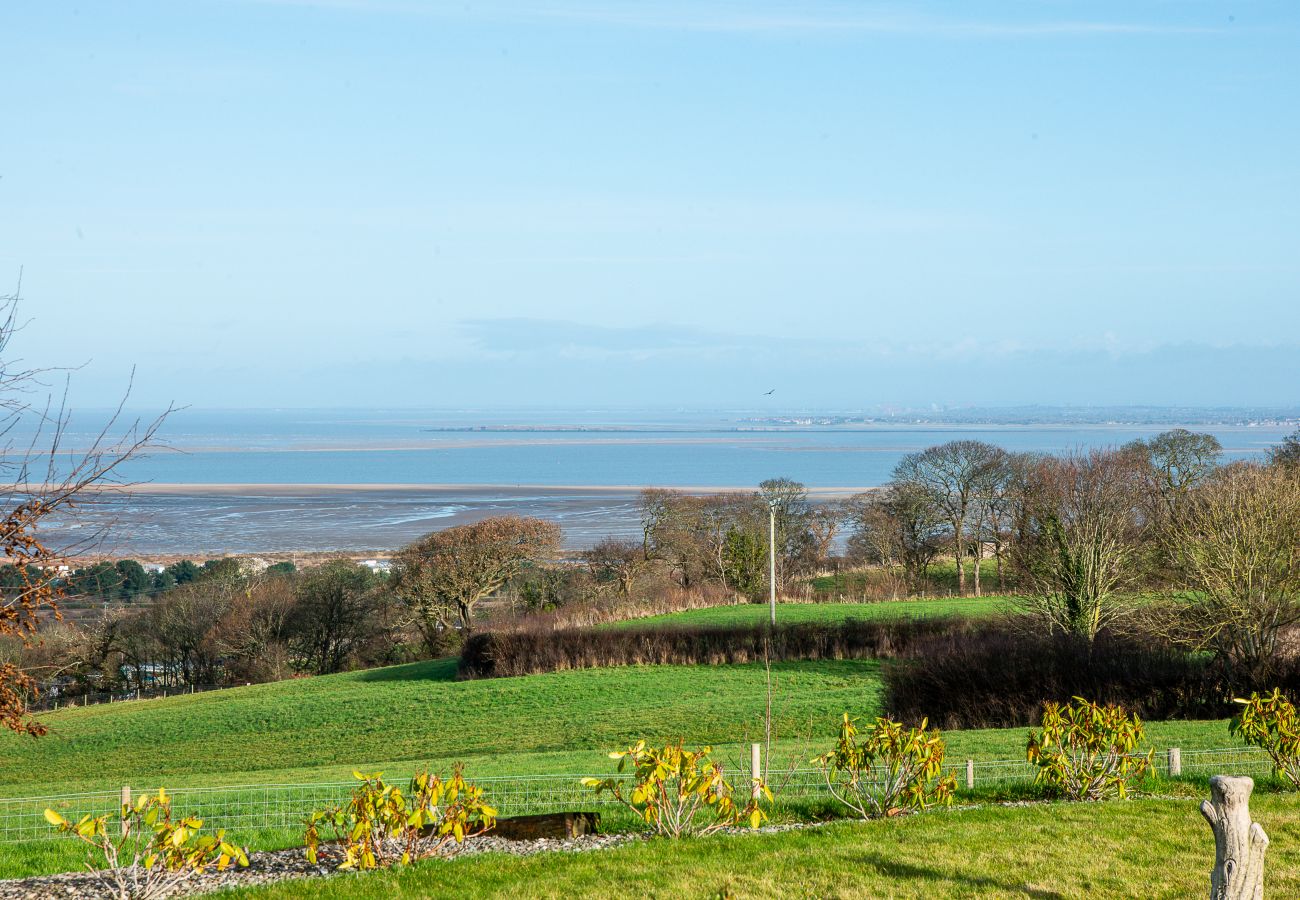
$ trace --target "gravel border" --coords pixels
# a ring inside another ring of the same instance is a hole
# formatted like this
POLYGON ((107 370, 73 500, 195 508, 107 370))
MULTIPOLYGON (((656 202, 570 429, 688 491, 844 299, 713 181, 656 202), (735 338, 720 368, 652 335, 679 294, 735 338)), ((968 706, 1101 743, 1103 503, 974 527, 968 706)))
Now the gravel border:
MULTIPOLYGON (((302 847, 283 850, 250 853, 249 867, 233 867, 222 872, 210 871, 187 882, 168 896, 183 897, 234 887, 260 885, 293 878, 332 876, 338 874, 332 864, 324 860, 328 849, 322 848, 322 862, 314 865, 307 861, 302 847)), ((517 841, 491 836, 472 837, 459 844, 450 844, 438 854, 443 859, 489 852, 500 852, 520 856, 551 852, 587 852, 609 848, 641 839, 641 835, 616 833, 561 839, 540 839, 517 841)), ((84 871, 0 881, 0 900, 113 900, 115 895, 104 888, 91 873, 84 871)))
MULTIPOLYGON (((222 872, 210 871, 187 882, 167 897, 182 897, 199 895, 228 888, 261 885, 294 878, 329 877, 339 874, 332 863, 326 861, 313 865, 307 861, 302 847, 283 850, 249 853, 250 865, 244 868, 235 867, 222 872)), ((609 833, 561 839, 547 838, 519 841, 487 835, 469 838, 460 844, 451 843, 441 850, 438 857, 448 859, 491 852, 522 856, 544 853, 567 853, 599 851, 643 840, 647 835, 635 833, 609 833)), ((115 895, 104 888, 90 872, 74 872, 0 881, 0 900, 114 900, 115 895)), ((821 827, 829 822, 768 825, 757 829, 737 828, 723 829, 722 834, 777 833, 821 827)), ((329 848, 322 848, 322 858, 329 848)))

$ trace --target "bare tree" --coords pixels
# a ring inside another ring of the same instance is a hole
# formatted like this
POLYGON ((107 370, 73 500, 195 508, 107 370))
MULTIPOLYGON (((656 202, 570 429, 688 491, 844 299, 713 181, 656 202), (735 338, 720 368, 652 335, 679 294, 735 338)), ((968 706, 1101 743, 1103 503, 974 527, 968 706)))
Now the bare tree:
POLYGON ((700 498, 675 491, 660 489, 647 489, 642 492, 640 501, 643 532, 643 550, 646 558, 662 562, 677 578, 682 587, 690 587, 695 578, 702 577, 709 562, 707 549, 701 548, 702 514, 700 498))
POLYGON ((1212 649, 1250 676, 1256 684, 1263 685, 1273 671, 1283 630, 1300 621, 1300 473, 1283 468, 1240 463, 1224 468, 1195 489, 1172 520, 1179 567, 1195 591, 1187 607, 1180 611, 1185 623, 1179 630, 1184 640, 1198 647, 1212 649))
POLYGON ((298 584, 296 605, 288 625, 291 642, 307 668, 316 674, 328 674, 343 671, 351 658, 372 638, 379 626, 376 614, 379 577, 369 569, 346 560, 335 560, 306 573, 298 584))
POLYGON ((647 559, 656 559, 657 542, 655 536, 666 520, 675 502, 682 497, 681 493, 673 490, 656 488, 648 488, 641 491, 639 498, 639 504, 643 538, 643 553, 647 559))
POLYGON ((633 540, 626 540, 607 536, 585 551, 582 555, 594 578, 612 581, 616 584, 620 595, 629 598, 638 575, 651 563, 646 557, 642 545, 633 540))
POLYGON ((655 491, 651 501, 653 505, 652 523, 646 539, 650 558, 664 562, 685 589, 707 578, 726 582, 724 552, 728 533, 733 526, 754 518, 755 506, 753 493, 732 492, 703 496, 655 491))
POLYGON ((1284 438, 1280 444, 1269 451, 1269 463, 1274 466, 1284 468, 1300 469, 1300 427, 1284 438))
POLYGON ((1149 439, 1136 441, 1124 448, 1136 453, 1149 465, 1153 491, 1169 509, 1173 509, 1181 498, 1211 477, 1218 466, 1223 449, 1219 440, 1211 434, 1193 432, 1180 428, 1163 432, 1149 439))
POLYGON ((1142 473, 1132 454, 1113 450, 1095 450, 1087 453, 1041 459, 1029 473, 1013 553, 1019 573, 1030 588, 1029 608, 1043 616, 1051 628, 1093 639, 1098 631, 1127 611, 1119 598, 1123 590, 1134 583, 1142 571, 1142 473))
POLYGON ((410 610, 430 652, 436 652, 443 631, 449 627, 472 628, 474 610, 479 601, 492 594, 527 565, 554 556, 558 551, 562 536, 560 527, 552 522, 534 518, 509 516, 489 518, 473 524, 454 527, 432 533, 406 547, 396 557, 394 589, 410 610))
POLYGON ((760 483, 758 496, 764 516, 771 510, 775 519, 778 585, 786 585, 810 564, 808 558, 815 553, 814 542, 809 526, 811 508, 806 487, 802 483, 782 477, 766 480, 760 483))
POLYGON ((983 523, 983 537, 992 544, 996 575, 999 592, 1005 592, 1007 586, 1005 574, 1007 549, 1018 517, 1017 513, 1025 495, 1027 478, 1040 457, 1032 454, 1000 452, 989 466, 982 485, 980 506, 983 523))
POLYGON ((257 579, 217 625, 215 640, 228 677, 236 681, 273 681, 290 675, 291 657, 288 646, 298 600, 296 579, 290 575, 257 579))
MULTIPOLYGON (((87 528, 80 539, 61 547, 52 547, 41 535, 41 525, 54 517, 96 500, 105 490, 124 487, 118 468, 152 442, 167 413, 148 423, 130 420, 122 413, 126 398, 95 437, 81 448, 64 446, 71 415, 66 378, 60 400, 49 392, 46 377, 56 373, 25 367, 10 354, 10 342, 19 333, 18 292, 0 299, 0 564, 12 565, 23 583, 0 592, 0 636, 11 635, 30 643, 41 623, 57 617, 59 566, 95 545, 104 535, 99 531, 87 528)), ((11 661, 0 665, 0 727, 34 735, 45 734, 45 728, 27 714, 26 697, 35 691, 35 681, 11 661)))
POLYGON ((216 581, 197 581, 173 590, 161 596, 149 612, 149 622, 162 655, 160 662, 165 662, 173 675, 183 684, 214 683, 220 679, 221 657, 216 635, 217 624, 229 611, 240 593, 237 585, 216 581))
POLYGON ((842 500, 829 500, 824 502, 812 504, 807 516, 807 527, 813 539, 816 557, 819 563, 824 562, 828 559, 835 540, 849 519, 851 511, 842 500))
POLYGON ((905 482, 890 485, 881 491, 858 495, 851 499, 853 518, 849 547, 851 554, 890 569, 901 565, 908 586, 914 591, 923 588, 928 574, 928 569, 944 543, 944 517, 929 491, 916 484, 905 482))
POLYGON ((966 593, 966 540, 978 501, 980 485, 988 468, 1003 451, 987 442, 960 439, 905 456, 894 469, 892 481, 914 484, 928 491, 936 506, 943 511, 951 532, 952 547, 958 575, 958 592, 966 593))

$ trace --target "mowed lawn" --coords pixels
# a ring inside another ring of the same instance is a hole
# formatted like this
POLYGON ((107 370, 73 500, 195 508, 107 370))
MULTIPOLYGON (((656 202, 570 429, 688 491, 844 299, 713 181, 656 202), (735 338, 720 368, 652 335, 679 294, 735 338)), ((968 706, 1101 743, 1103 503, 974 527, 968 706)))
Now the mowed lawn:
MULTIPOLYGON (((777 603, 777 622, 794 623, 836 623, 848 619, 871 620, 893 618, 957 615, 976 617, 994 615, 1014 609, 1014 600, 1000 596, 973 598, 953 597, 858 603, 777 603)), ((621 621, 609 627, 640 627, 666 624, 695 625, 759 625, 769 621, 770 607, 763 602, 706 608, 621 621)))
MULTIPOLYGON (((897 820, 837 824, 793 833, 723 836, 676 842, 654 840, 608 851, 580 854, 547 854, 522 858, 493 855, 424 863, 402 870, 299 881, 217 895, 262 900, 464 897, 561 898, 565 897, 756 898, 1114 897, 1179 898, 1206 895, 1215 842, 1193 799, 1147 799, 1093 804, 1056 803, 1014 807, 995 806, 934 812, 897 820)), ((1256 794, 1251 810, 1271 838, 1267 859, 1266 897, 1300 897, 1300 797, 1294 794, 1256 794)))

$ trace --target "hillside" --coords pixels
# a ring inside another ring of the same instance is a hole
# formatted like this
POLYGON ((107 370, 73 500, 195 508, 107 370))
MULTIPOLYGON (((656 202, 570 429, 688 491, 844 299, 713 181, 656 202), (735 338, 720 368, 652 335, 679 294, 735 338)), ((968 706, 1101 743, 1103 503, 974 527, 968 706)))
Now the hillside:
MULTIPOLYGON (((641 736, 717 743, 741 741, 760 732, 766 680, 761 666, 621 668, 469 682, 454 682, 455 660, 443 660, 339 675, 300 679, 183 697, 64 710, 47 716, 51 734, 39 740, 0 734, 0 794, 55 792, 128 782, 214 783, 287 778, 289 770, 324 768, 346 777, 353 767, 384 763, 467 760, 479 774, 523 773, 579 764, 599 765, 605 750, 641 736)), ((815 733, 829 734, 835 718, 846 708, 872 713, 879 703, 876 661, 828 661, 783 664, 772 667, 780 689, 779 727, 782 734, 802 733, 811 725, 815 733)), ((299 772, 302 778, 321 777, 322 773, 299 772)))
MULTIPOLYGON (((778 621, 786 623, 829 623, 850 619, 871 620, 889 618, 959 615, 972 617, 991 616, 1014 609, 1011 598, 999 596, 987 596, 978 598, 953 597, 860 603, 829 602, 823 603, 780 603, 777 610, 778 621)), ((626 620, 610 627, 636 627, 665 624, 700 625, 753 625, 767 623, 771 608, 763 602, 737 605, 719 606, 626 620)))
MULTIPOLYGON (((125 783, 148 787, 347 779, 355 766, 406 772, 425 763, 466 762, 470 773, 482 776, 604 770, 605 751, 642 737, 721 745, 756 739, 761 733, 766 680, 761 665, 626 667, 465 682, 454 682, 455 660, 441 660, 338 675, 301 679, 183 697, 62 710, 47 717, 51 735, 38 740, 0 733, 0 796, 26 796, 115 787, 125 783)), ((801 756, 805 744, 826 744, 842 711, 870 715, 879 711, 879 663, 872 661, 785 662, 773 666, 775 719, 784 752, 801 756)), ((1023 753, 1024 729, 949 732, 952 758, 1015 759, 1023 753)), ((1150 723, 1149 735, 1156 746, 1218 747, 1235 745, 1221 722, 1150 723)))

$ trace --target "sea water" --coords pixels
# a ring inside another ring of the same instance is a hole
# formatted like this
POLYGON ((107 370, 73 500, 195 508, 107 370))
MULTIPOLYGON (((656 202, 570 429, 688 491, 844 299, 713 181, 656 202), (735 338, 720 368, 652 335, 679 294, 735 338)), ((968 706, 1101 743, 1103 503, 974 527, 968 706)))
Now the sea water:
MULTIPOLYGON (((112 517, 121 527, 111 530, 114 553, 138 554, 394 548, 432 529, 497 514, 541 515, 561 522, 570 546, 587 545, 605 534, 630 535, 637 533, 636 489, 640 486, 751 489, 764 479, 785 476, 815 488, 867 488, 884 484, 903 455, 958 438, 986 441, 1010 450, 1056 453, 1122 444, 1165 430, 1163 425, 1086 425, 942 426, 903 423, 779 425, 736 413, 349 411, 183 411, 173 414, 158 432, 164 444, 121 468, 122 478, 145 489, 114 498, 53 524, 61 537, 73 538, 78 528, 99 528, 112 517)), ((1205 426, 1224 445, 1226 459, 1259 458, 1291 429, 1281 426, 1205 426)), ((89 443, 90 428, 68 434, 67 446, 89 443)))

